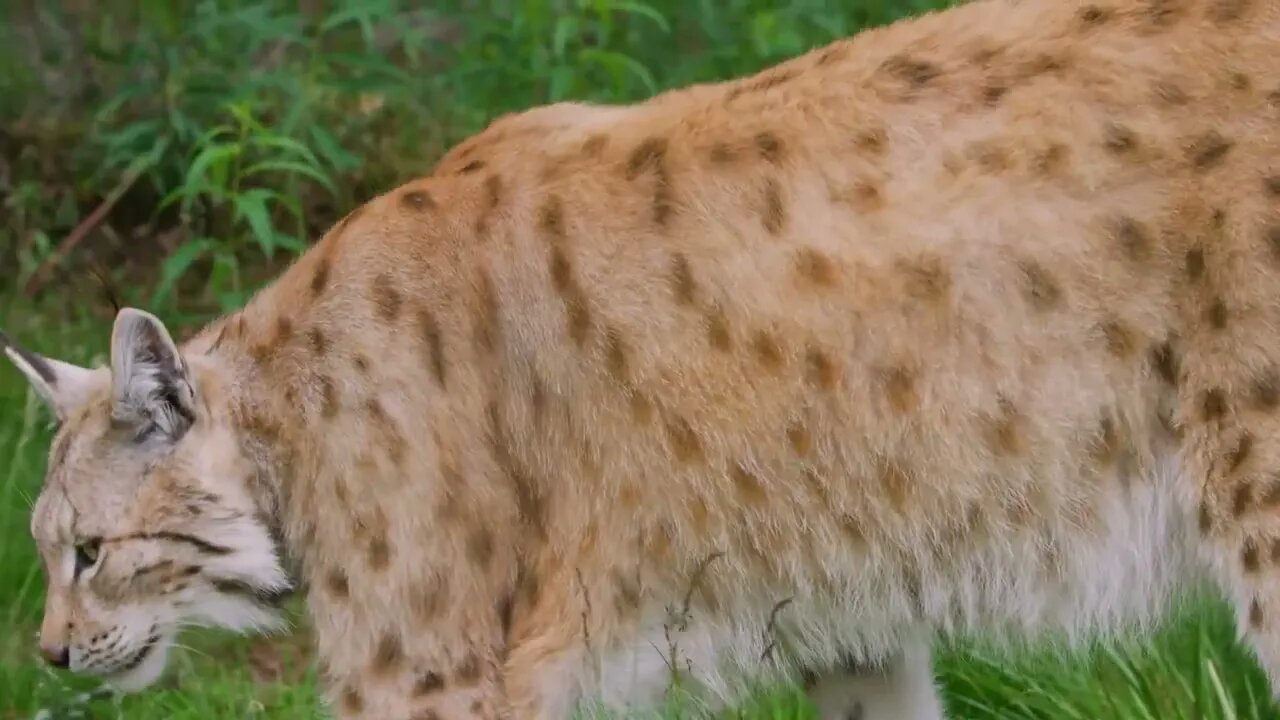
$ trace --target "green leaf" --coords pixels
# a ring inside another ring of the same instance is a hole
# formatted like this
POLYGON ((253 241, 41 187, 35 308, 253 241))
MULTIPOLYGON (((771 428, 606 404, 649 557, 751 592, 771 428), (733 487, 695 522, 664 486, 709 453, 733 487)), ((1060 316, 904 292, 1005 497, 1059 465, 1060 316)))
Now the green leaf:
POLYGON ((549 101, 556 102, 565 99, 569 94, 572 87, 575 75, 573 67, 561 65, 552 69, 549 80, 548 93, 549 101))
POLYGON ((236 219, 244 219, 249 225, 252 233, 259 246, 268 258, 274 254, 276 243, 276 233, 271 220, 267 202, 278 196, 275 192, 261 188, 254 188, 232 197, 236 219))
POLYGON ((578 18, 570 15, 561 16, 556 22, 553 33, 552 46, 552 56, 559 58, 563 57, 570 39, 578 35, 580 26, 578 18))
POLYGON ((614 77, 616 82, 621 83, 622 77, 629 73, 638 78, 650 94, 657 93, 657 84, 651 72, 642 64, 627 55, 617 52, 589 48, 582 51, 579 55, 579 60, 584 63, 593 62, 605 68, 614 77))
POLYGON ((245 178, 264 173, 275 172, 290 173, 307 176, 323 186, 333 194, 337 194, 336 188, 331 179, 315 168, 295 161, 283 160, 267 160, 253 165, 245 169, 242 174, 245 178))
POLYGON ((612 9, 626 13, 643 16, 652 20, 665 33, 671 33, 670 24, 662 13, 650 6, 642 3, 629 0, 613 0, 609 3, 612 9))
POLYGON ((189 269, 193 263, 216 248, 218 244, 211 238, 197 238, 184 243, 165 259, 161 266, 160 278, 150 304, 159 305, 167 300, 175 284, 189 269))
POLYGON ((330 165, 339 170, 350 170, 358 167, 361 163, 359 158, 343 149, 334 136, 318 124, 311 128, 312 139, 318 151, 330 165))
POLYGON ((253 135, 248 138, 249 143, 256 146, 276 149, 299 156, 313 166, 320 166, 319 160, 313 152, 301 142, 288 137, 276 135, 253 135))
POLYGON ((237 307, 243 303, 248 292, 241 287, 240 268, 234 250, 224 245, 215 249, 208 283, 208 287, 217 298, 220 306, 224 311, 237 307))
POLYGON ((233 144, 215 144, 207 147, 200 151, 192 161, 185 175, 183 184, 192 189, 205 186, 212 186, 220 189, 225 188, 231 160, 240 155, 241 146, 233 144), (211 173, 216 177, 210 178, 211 173))
POLYGON ((300 253, 306 251, 309 247, 307 243, 291 234, 285 233, 277 233, 275 239, 278 246, 293 253, 300 253))

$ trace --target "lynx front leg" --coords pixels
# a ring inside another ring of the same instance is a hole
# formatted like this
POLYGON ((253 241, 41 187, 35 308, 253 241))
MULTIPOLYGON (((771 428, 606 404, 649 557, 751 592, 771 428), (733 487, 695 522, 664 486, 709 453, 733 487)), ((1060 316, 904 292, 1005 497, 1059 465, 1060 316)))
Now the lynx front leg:
POLYGON ((502 713, 502 688, 493 654, 478 648, 461 648, 461 659, 453 665, 417 660, 385 635, 374 648, 371 660, 364 669, 353 668, 341 659, 325 657, 327 666, 344 665, 344 669, 328 671, 325 686, 326 694, 333 716, 339 720, 367 720, 375 718, 403 718, 407 720, 441 720, 445 718, 463 720, 498 720, 505 717, 502 713))
POLYGON ((577 586, 562 576, 553 576, 542 582, 526 582, 514 607, 509 644, 504 671, 504 691, 507 703, 507 715, 513 720, 568 720, 579 697, 584 655, 590 643, 584 630, 589 622, 585 607, 578 603, 578 596, 565 590, 577 586))
POLYGON ((839 667, 819 675, 809 689, 809 696, 817 708, 819 720, 939 720, 943 719, 942 707, 934 682, 928 639, 922 636, 906 640, 900 650, 878 667, 839 667))
POLYGON ((408 720, 501 720, 503 704, 501 607, 489 597, 468 602, 446 603, 444 591, 450 584, 437 581, 401 582, 383 576, 379 582, 356 583, 357 575, 334 568, 313 581, 310 600, 325 691, 333 716, 339 720, 403 719, 408 720))

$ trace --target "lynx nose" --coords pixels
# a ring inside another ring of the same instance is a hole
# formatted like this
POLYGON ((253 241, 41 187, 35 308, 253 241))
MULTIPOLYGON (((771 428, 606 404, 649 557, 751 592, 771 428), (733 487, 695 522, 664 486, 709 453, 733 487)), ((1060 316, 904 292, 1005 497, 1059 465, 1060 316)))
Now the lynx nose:
POLYGON ((40 650, 42 656, 49 664, 56 668, 65 669, 69 667, 69 647, 61 645, 48 645, 42 644, 40 650))

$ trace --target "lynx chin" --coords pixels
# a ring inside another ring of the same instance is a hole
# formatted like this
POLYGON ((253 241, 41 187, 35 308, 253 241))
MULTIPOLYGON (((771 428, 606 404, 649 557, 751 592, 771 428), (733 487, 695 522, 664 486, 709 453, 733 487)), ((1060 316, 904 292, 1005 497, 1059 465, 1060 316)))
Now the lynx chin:
POLYGON ((155 316, 132 308, 117 314, 107 366, 87 370, 2 343, 60 422, 30 527, 49 583, 40 649, 51 662, 137 690, 156 680, 180 626, 271 627, 274 601, 293 584, 306 591, 327 695, 338 718, 563 720, 576 705, 639 709, 679 683, 707 707, 733 701, 755 683, 805 681, 824 719, 925 720, 943 716, 930 668, 930 640, 940 633, 1067 641, 1154 623, 1177 598, 1206 582, 1234 603, 1240 631, 1280 689, 1280 74, 1280 0, 979 0, 834 42, 747 78, 674 90, 627 107, 561 103, 504 116, 448 153, 430 173, 359 206, 244 306, 178 344, 155 316))

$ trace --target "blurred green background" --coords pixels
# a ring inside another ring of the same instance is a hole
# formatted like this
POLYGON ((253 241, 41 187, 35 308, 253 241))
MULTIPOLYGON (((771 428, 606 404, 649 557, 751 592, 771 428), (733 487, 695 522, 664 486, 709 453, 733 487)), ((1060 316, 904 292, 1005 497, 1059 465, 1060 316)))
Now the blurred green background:
MULTIPOLYGON (((505 112, 563 99, 625 103, 671 87, 744 75, 842 36, 946 4, 946 0, 557 0, 300 2, 61 0, 0 0, 0 325, 35 350, 82 363, 102 357, 115 301, 150 308, 184 334, 220 312, 236 307, 353 206, 424 171, 449 147, 505 112)), ((27 532, 30 502, 41 482, 49 436, 48 417, 15 371, 0 362, 0 720, 82 718, 320 718, 303 617, 297 616, 297 632, 276 639, 235 639, 216 632, 190 634, 164 688, 126 699, 92 694, 93 684, 45 669, 36 659, 33 640, 42 602, 42 581, 27 532)), ((950 711, 956 718, 1196 719, 1279 718, 1257 665, 1234 641, 1232 622, 1211 595, 1182 609, 1151 638, 1120 638, 1068 652, 1034 647, 1008 657, 973 639, 942 642, 937 669, 950 711)), ((762 688, 758 698, 724 717, 771 719, 812 717, 795 688, 762 688)), ((672 705, 666 717, 694 717, 693 711, 672 705)))

